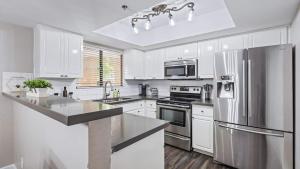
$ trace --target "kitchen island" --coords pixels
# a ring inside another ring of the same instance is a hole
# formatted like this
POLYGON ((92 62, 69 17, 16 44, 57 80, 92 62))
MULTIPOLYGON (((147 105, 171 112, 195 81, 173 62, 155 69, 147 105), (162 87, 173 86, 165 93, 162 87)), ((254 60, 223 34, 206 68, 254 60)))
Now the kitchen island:
POLYGON ((18 168, 29 169, 51 168, 64 169, 110 169, 136 169, 142 168, 147 169, 151 169, 155 168, 160 169, 164 169, 164 128, 168 126, 168 122, 127 114, 122 114, 122 108, 92 101, 79 101, 68 98, 53 96, 46 98, 31 98, 19 93, 2 93, 7 97, 14 100, 13 109, 14 114, 15 154, 15 163, 18 168))

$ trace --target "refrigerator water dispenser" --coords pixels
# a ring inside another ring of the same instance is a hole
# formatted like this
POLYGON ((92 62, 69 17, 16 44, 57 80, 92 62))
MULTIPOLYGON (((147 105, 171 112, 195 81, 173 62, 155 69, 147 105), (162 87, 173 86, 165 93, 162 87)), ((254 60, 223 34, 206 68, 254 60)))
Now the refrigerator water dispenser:
POLYGON ((233 99, 234 97, 234 88, 235 84, 233 80, 232 81, 233 77, 231 76, 221 76, 221 81, 218 81, 217 84, 217 96, 218 98, 222 98, 233 99))

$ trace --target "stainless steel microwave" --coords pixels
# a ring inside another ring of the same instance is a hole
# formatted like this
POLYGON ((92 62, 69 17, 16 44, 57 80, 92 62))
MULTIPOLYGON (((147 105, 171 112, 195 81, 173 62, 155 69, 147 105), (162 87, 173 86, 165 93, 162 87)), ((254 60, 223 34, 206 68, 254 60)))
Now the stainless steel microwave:
POLYGON ((190 59, 188 60, 182 60, 170 61, 164 62, 164 78, 167 79, 195 79, 197 78, 198 70, 198 60, 196 59, 190 59))

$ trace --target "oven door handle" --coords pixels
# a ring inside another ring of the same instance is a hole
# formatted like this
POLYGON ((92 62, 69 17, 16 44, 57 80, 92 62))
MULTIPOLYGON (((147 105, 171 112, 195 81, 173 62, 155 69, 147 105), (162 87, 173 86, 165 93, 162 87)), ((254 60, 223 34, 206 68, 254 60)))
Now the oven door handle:
POLYGON ((157 105, 167 106, 172 107, 184 108, 188 108, 189 110, 190 106, 179 105, 167 104, 161 103, 157 103, 157 105))

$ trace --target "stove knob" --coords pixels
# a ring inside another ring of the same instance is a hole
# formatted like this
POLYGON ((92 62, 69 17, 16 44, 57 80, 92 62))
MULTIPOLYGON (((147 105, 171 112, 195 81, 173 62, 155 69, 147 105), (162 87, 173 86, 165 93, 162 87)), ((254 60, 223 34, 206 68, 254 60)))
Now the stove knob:
POLYGON ((194 87, 193 91, 197 90, 195 89, 194 87))
POLYGON ((196 90, 199 91, 199 89, 196 90))

